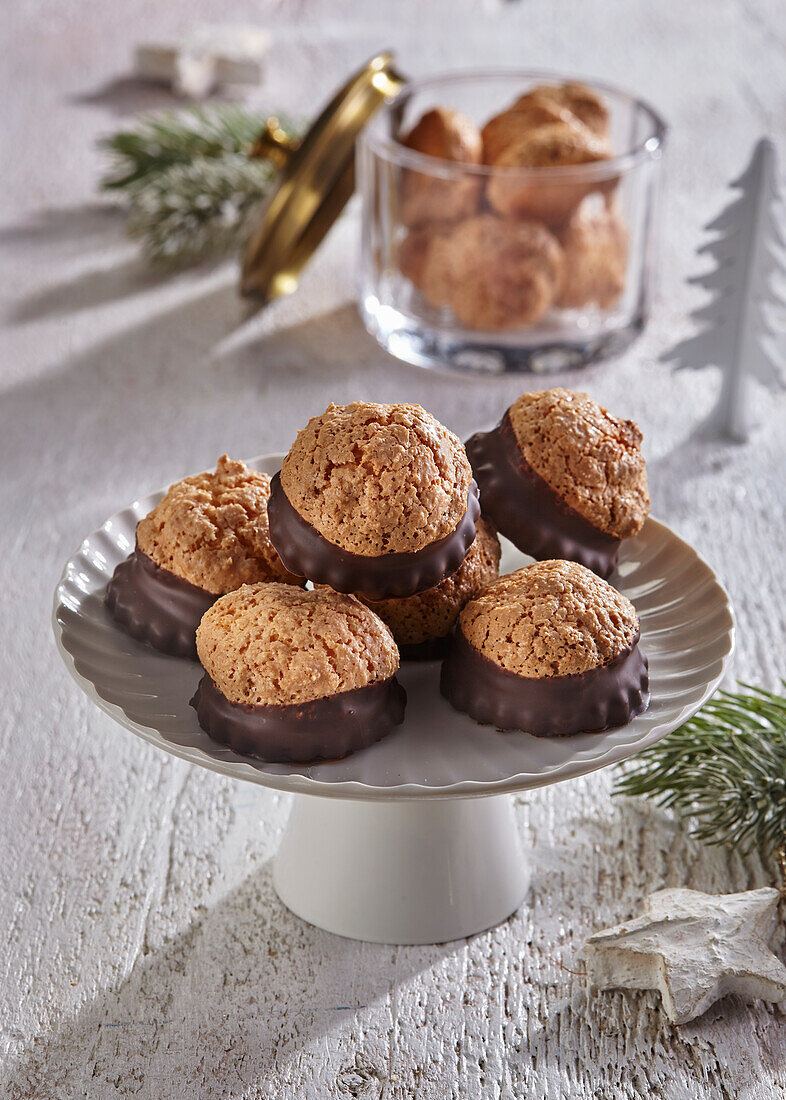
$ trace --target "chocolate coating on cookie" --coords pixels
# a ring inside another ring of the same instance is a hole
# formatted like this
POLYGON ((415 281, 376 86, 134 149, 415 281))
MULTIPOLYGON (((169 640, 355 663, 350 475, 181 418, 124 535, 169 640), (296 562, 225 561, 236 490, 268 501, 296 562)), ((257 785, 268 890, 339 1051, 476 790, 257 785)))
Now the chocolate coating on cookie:
POLYGON ((329 542, 303 519, 290 503, 281 483, 279 475, 275 475, 272 485, 269 513, 271 533, 283 561, 290 567, 317 584, 326 585, 338 592, 360 594, 371 600, 410 596, 434 586, 459 568, 475 538, 477 520, 480 513, 477 484, 471 480, 465 511, 454 531, 447 536, 411 553, 388 553, 377 556, 368 556, 351 553, 329 542))
POLYGON ((302 704, 248 706, 229 702, 205 673, 191 702, 196 711, 200 726, 215 740, 232 748, 235 752, 259 758, 268 762, 301 763, 340 759, 383 738, 403 721, 407 694, 395 677, 302 704))
POLYGON ((402 657, 409 660, 424 660, 444 656, 447 651, 447 643, 463 606, 497 577, 500 557, 500 545, 494 529, 483 517, 478 521, 476 538, 459 569, 436 586, 410 597, 377 601, 364 600, 391 629, 402 657))
POLYGON ((462 611, 453 647, 443 670, 442 691, 458 709, 465 710, 479 721, 549 736, 600 730, 626 722, 646 706, 647 664, 638 648, 639 624, 635 609, 625 597, 584 567, 570 561, 544 561, 520 570, 492 584, 462 611))
POLYGON ((117 566, 107 588, 105 602, 113 618, 134 638, 170 655, 197 660, 195 633, 203 615, 215 601, 215 596, 160 567, 137 547, 131 555, 117 566))
POLYGON ((621 541, 600 531, 562 501, 545 481, 529 466, 522 453, 506 412, 500 425, 488 433, 478 433, 467 442, 467 449, 482 495, 487 514, 495 520, 499 530, 523 552, 537 559, 559 558, 578 562, 607 579, 615 568, 621 541))
POLYGON ((581 674, 543 678, 524 678, 504 670, 476 650, 458 630, 441 674, 441 692, 456 709, 468 714, 481 724, 494 726, 501 730, 521 730, 538 737, 556 737, 599 732, 624 725, 649 705, 647 660, 636 643, 607 664, 581 674))
POLYGON ((138 523, 136 552, 118 566, 107 589, 106 603, 113 616, 133 637, 169 654, 196 659, 195 633, 201 618, 219 595, 252 581, 278 581, 302 586, 303 580, 285 569, 269 538, 267 512, 270 484, 269 477, 223 455, 218 461, 215 473, 200 473, 173 484, 156 507, 138 523))

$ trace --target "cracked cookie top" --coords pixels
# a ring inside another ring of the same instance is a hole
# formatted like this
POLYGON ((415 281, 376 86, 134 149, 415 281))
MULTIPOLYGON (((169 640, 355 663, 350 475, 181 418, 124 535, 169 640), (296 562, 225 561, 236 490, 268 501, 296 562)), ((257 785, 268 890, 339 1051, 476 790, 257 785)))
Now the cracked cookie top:
POLYGON ((538 562, 501 578, 487 587, 478 597, 467 604, 460 615, 460 629, 469 643, 502 668, 519 676, 531 678, 577 675, 607 664, 633 644, 639 632, 639 620, 631 602, 588 569, 574 562, 552 560, 538 562))
POLYGON ((327 589, 308 591, 287 585, 262 583, 243 587, 220 598, 204 615, 196 634, 198 657, 216 687, 230 702, 252 706, 298 704, 356 689, 393 677, 399 666, 398 649, 388 628, 377 615, 353 596, 343 595, 327 589))
POLYGON ((415 552, 453 533, 465 513, 472 474, 463 444, 457 437, 418 405, 355 403, 344 406, 330 405, 323 415, 313 418, 299 433, 281 468, 281 486, 297 513, 331 543, 347 551, 365 556, 415 552))
POLYGON ((557 388, 550 390, 523 394, 508 410, 509 419, 524 458, 531 467, 568 506, 601 531, 616 538, 630 537, 641 529, 649 513, 650 502, 644 458, 640 448, 643 435, 635 422, 615 417, 586 394, 557 388))
POLYGON ((160 567, 212 594, 224 594, 244 584, 260 581, 279 581, 301 585, 303 580, 287 572, 270 541, 267 515, 270 481, 268 477, 223 454, 218 461, 215 473, 204 472, 174 483, 158 505, 137 526, 137 547, 160 567))

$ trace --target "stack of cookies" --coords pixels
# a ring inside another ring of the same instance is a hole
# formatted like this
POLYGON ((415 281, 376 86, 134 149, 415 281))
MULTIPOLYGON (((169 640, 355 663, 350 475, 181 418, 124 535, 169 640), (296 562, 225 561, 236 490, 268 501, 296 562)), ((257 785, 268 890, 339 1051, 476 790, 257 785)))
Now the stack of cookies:
POLYGON ((237 751, 271 761, 300 762, 339 758, 387 735, 403 720, 407 696, 397 678, 401 660, 443 660, 442 691, 452 704, 479 721, 550 737, 622 724, 646 705, 646 661, 638 650, 638 621, 632 605, 601 578, 612 571, 620 540, 637 532, 648 512, 646 479, 636 426, 612 417, 584 395, 558 390, 520 397, 494 431, 473 437, 468 447, 417 404, 330 406, 301 430, 273 480, 223 455, 215 471, 178 481, 138 527, 136 549, 116 570, 105 597, 111 613, 133 636, 175 656, 198 657, 205 671, 192 703, 206 733, 237 751), (545 560, 498 580, 500 553, 497 527, 528 555, 545 560))
POLYGON ((527 327, 541 320, 551 309, 612 308, 624 290, 628 248, 627 231, 613 196, 618 179, 602 163, 613 159, 607 106, 595 92, 580 83, 535 86, 479 129, 465 113, 441 107, 430 110, 399 140, 409 149, 455 166, 450 172, 406 170, 401 174, 400 217, 408 232, 399 244, 398 267, 434 309, 445 307, 467 328, 492 331, 527 327), (577 169, 595 165, 591 172, 577 169))

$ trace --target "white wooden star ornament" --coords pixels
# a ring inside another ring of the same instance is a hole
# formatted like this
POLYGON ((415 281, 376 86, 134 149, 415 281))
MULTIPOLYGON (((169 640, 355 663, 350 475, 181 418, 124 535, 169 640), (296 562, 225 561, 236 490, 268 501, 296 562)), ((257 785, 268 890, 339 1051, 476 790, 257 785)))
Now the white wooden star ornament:
POLYGON ((220 25, 197 25, 179 42, 141 44, 135 50, 135 72, 140 79, 168 83, 177 94, 194 99, 202 99, 221 84, 260 84, 263 74, 263 64, 270 42, 270 34, 261 27, 220 25))
POLYGON ((746 998, 778 1002, 786 1000, 786 968, 770 947, 778 922, 779 891, 769 887, 746 892, 716 896, 688 889, 668 889, 655 892, 645 899, 642 915, 626 923, 594 933, 587 939, 583 951, 591 984, 599 989, 623 988, 660 990, 663 1010, 673 1023, 684 1023, 704 1013, 718 998, 734 993, 746 998))

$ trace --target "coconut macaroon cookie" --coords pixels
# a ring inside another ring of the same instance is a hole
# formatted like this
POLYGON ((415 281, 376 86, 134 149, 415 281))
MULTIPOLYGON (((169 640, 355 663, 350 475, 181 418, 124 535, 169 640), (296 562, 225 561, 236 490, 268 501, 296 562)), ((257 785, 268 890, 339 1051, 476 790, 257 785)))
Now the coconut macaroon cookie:
POLYGON ((381 739, 403 720, 406 696, 395 675, 399 665, 398 651, 388 627, 367 607, 354 597, 323 589, 309 591, 282 584, 260 583, 243 587, 220 598, 204 615, 197 632, 197 649, 205 674, 192 701, 201 726, 211 737, 242 753, 273 762, 301 762, 338 758, 381 739))
POLYGON ((271 539, 287 569, 319 584, 325 584, 339 592, 358 593, 371 600, 408 596, 434 586, 459 568, 473 542, 479 513, 478 492, 462 441, 416 404, 385 405, 360 402, 344 406, 332 405, 301 430, 272 483, 268 509, 271 539))
POLYGON ((449 656, 442 667, 441 691, 454 707, 480 722, 504 729, 519 729, 538 736, 557 736, 598 731, 623 725, 646 708, 649 702, 647 661, 639 646, 639 621, 634 607, 624 596, 583 566, 568 561, 542 561, 501 578, 463 608, 449 656))
POLYGON ((422 263, 421 290, 432 306, 448 305, 460 322, 472 329, 511 329, 537 323, 554 303, 564 278, 564 255, 558 240, 545 226, 533 221, 507 221, 487 212, 462 221, 450 231, 433 237, 422 263))
POLYGON ((115 569, 106 594, 106 603, 113 616, 133 637, 169 654, 196 658, 195 633, 201 617, 218 596, 254 581, 280 581, 301 586, 303 581, 286 570, 269 539, 267 513, 270 484, 269 477, 223 455, 214 471, 188 477, 172 485, 158 505, 137 526, 135 551, 115 569))
POLYGON ((559 308, 578 309, 594 304, 603 309, 610 309, 622 295, 625 287, 628 250, 628 234, 627 229, 615 205, 598 196, 591 196, 583 202, 560 230, 559 239, 565 253, 565 275, 556 304, 559 308))
POLYGON ((635 422, 616 418, 585 394, 559 388, 522 395, 505 413, 499 425, 487 433, 478 433, 467 442, 467 450, 482 494, 484 510, 500 531, 522 551, 538 559, 561 558, 577 561, 605 578, 613 572, 622 540, 635 535, 645 523, 650 505, 644 459, 640 447, 642 435, 635 422))
MULTIPOLYGON (((479 205, 483 184, 482 176, 457 171, 455 178, 446 178, 427 172, 421 172, 408 168, 402 172, 401 219, 403 224, 410 227, 455 220, 474 214, 479 205)), ((436 108, 426 112, 409 132, 400 139, 403 145, 416 152, 459 165, 479 165, 482 159, 482 141, 480 132, 472 120, 461 112, 444 108, 436 108)))
POLYGON ((500 558, 500 544, 493 527, 482 518, 478 521, 476 538, 459 569, 436 586, 413 596, 379 601, 365 601, 391 629, 403 660, 428 660, 444 657, 447 653, 453 628, 464 605, 497 577, 500 558))
MULTIPOLYGON (((600 185, 600 181, 552 178, 547 180, 532 178, 532 174, 499 172, 492 175, 487 186, 487 200, 496 212, 507 217, 542 220, 549 225, 557 225, 566 218, 585 196, 600 185)), ((611 152, 607 142, 578 121, 547 124, 526 132, 497 155, 493 166, 499 168, 544 169, 593 164, 610 158, 611 152)), ((609 180, 602 180, 608 188, 609 180)))
POLYGON ((599 136, 604 137, 608 135, 609 111, 602 98, 591 88, 578 82, 568 82, 561 85, 538 85, 522 96, 515 102, 511 110, 516 111, 530 111, 535 104, 552 104, 574 117, 599 136))

